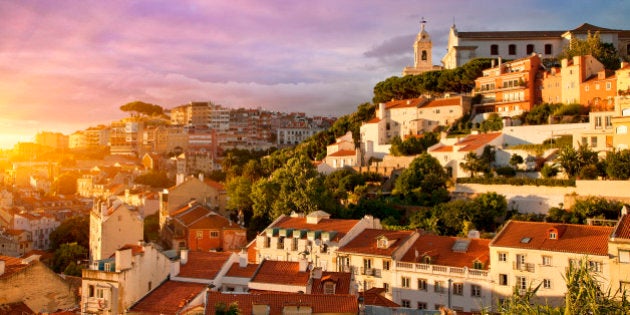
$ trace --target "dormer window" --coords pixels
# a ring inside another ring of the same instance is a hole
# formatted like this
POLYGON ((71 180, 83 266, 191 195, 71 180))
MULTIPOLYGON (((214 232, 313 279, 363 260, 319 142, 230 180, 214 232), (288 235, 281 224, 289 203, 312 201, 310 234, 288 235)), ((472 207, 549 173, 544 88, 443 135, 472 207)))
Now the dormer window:
POLYGON ((559 236, 558 229, 554 227, 553 227, 549 229, 548 230, 548 239, 553 240, 559 239, 558 238, 559 236))
POLYGON ((422 263, 427 264, 431 264, 431 257, 427 255, 426 255, 422 257, 422 263))
POLYGON ((477 260, 476 259, 473 263, 473 269, 483 269, 483 263, 481 261, 477 260))
POLYGON ((335 283, 332 281, 328 281, 324 283, 324 288, 323 293, 326 294, 335 294, 335 283))
POLYGON ((377 239, 377 248, 382 249, 387 249, 389 244, 388 239, 386 237, 382 237, 377 239))

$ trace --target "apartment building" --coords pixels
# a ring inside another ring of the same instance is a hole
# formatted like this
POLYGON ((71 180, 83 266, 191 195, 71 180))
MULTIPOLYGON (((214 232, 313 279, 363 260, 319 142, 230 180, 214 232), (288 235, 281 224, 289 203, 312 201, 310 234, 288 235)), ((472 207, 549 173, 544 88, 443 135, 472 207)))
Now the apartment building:
POLYGON ((282 215, 273 222, 262 232, 256 237, 255 250, 256 262, 260 262, 264 259, 283 261, 298 261, 299 257, 304 257, 315 267, 320 267, 325 271, 347 271, 348 262, 339 261, 336 254, 337 249, 345 245, 366 229, 382 229, 381 225, 379 220, 367 215, 360 220, 338 219, 331 219, 329 214, 323 211, 315 211, 307 215, 293 213, 289 216, 282 215))
POLYGON ((537 104, 541 103, 542 96, 538 87, 538 77, 541 70, 541 58, 533 52, 530 56, 509 62, 502 63, 500 57, 498 66, 483 70, 483 75, 475 80, 475 95, 482 95, 481 103, 474 105, 476 113, 493 112, 497 112, 500 116, 507 117, 517 116, 524 112, 529 111, 537 104))
POLYGON ((26 212, 22 212, 20 213, 14 214, 13 221, 13 230, 19 230, 28 231, 32 238, 33 249, 48 250, 50 246, 50 234, 61 224, 54 216, 42 213, 26 212))
POLYGON ((90 261, 98 261, 109 257, 116 252, 116 250, 126 244, 132 244, 144 239, 143 230, 144 224, 143 219, 137 209, 121 202, 120 200, 110 200, 112 199, 100 200, 96 199, 94 203, 90 216, 90 235, 89 239, 90 261))
POLYGON ((460 162, 464 161, 465 156, 471 152, 480 157, 486 146, 493 146, 500 149, 503 145, 503 133, 499 132, 493 133, 477 134, 474 133, 462 138, 443 139, 438 143, 428 148, 428 154, 437 159, 442 166, 451 170, 453 178, 464 177, 469 177, 471 173, 462 169, 460 162))
POLYGON ((630 134, 627 132, 630 128, 630 96, 625 95, 616 97, 614 114, 611 120, 613 130, 612 147, 618 150, 626 149, 630 149, 630 134))
POLYGON ((567 269, 571 264, 576 264, 582 259, 587 259, 592 271, 596 272, 605 290, 611 279, 611 263, 608 256, 609 251, 608 246, 609 237, 613 231, 613 227, 536 222, 509 221, 489 244, 490 266, 489 278, 493 285, 494 295, 493 302, 500 302, 512 295, 514 291, 523 293, 540 285, 540 289, 536 293, 536 301, 554 306, 563 306, 566 289, 566 282, 564 276, 567 269))
POLYGON ((630 216, 626 207, 624 207, 621 212, 622 216, 615 226, 608 240, 608 255, 610 258, 610 288, 612 293, 626 294, 626 298, 630 296, 630 216))

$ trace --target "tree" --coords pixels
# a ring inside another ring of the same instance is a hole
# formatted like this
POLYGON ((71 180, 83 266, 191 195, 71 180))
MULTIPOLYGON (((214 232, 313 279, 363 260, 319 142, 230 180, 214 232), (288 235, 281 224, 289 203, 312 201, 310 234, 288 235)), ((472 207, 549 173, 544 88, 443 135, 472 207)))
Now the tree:
POLYGON ((610 179, 615 180, 626 180, 630 179, 630 150, 614 150, 607 153, 605 161, 605 170, 606 174, 610 179))
POLYGON ((72 276, 82 276, 80 271, 76 275, 77 267, 69 268, 72 263, 76 264, 76 260, 82 260, 87 258, 87 249, 75 242, 73 243, 66 243, 61 245, 54 253, 52 265, 52 268, 55 272, 60 273, 66 271, 73 272, 72 276))
POLYGON ((439 134, 432 132, 428 132, 418 136, 412 136, 403 141, 401 139, 398 135, 394 137, 391 142, 390 153, 395 156, 406 156, 419 154, 427 151, 429 147, 439 142, 439 134))
POLYGON ((152 171, 142 175, 137 176, 134 180, 135 183, 149 186, 155 188, 165 188, 173 186, 174 182, 168 178, 167 173, 163 171, 152 171))
POLYGON ((475 152, 472 151, 464 156, 463 162, 460 162, 460 167, 465 170, 470 172, 470 177, 475 177, 476 174, 480 172, 489 172, 489 166, 482 158, 478 156, 475 152))
POLYGON ((145 242, 157 241, 159 238, 159 218, 158 214, 153 214, 145 217, 144 221, 144 225, 143 232, 145 242))
POLYGON ((74 173, 64 173, 57 178, 53 184, 54 188, 53 189, 56 194, 67 195, 71 195, 76 193, 77 187, 77 183, 78 175, 74 173))
POLYGON ((230 179, 227 183, 226 187, 228 199, 227 204, 227 209, 234 209, 240 211, 247 210, 245 211, 250 211, 253 203, 251 199, 252 187, 252 182, 249 177, 242 176, 230 179))
POLYGON ((581 144, 577 150, 570 146, 566 146, 561 149, 558 158, 559 163, 563 168, 568 176, 572 178, 577 176, 583 168, 589 165, 596 165, 598 162, 598 158, 597 153, 589 149, 586 144, 581 144))
POLYGON ((139 101, 135 101, 122 105, 120 108, 121 111, 128 112, 134 112, 138 115, 155 116, 163 114, 163 109, 161 106, 143 102, 139 101))
POLYGON ((509 164, 516 169, 518 168, 518 165, 523 163, 524 161, 523 157, 517 154, 514 154, 510 157, 509 164))
POLYGON ((410 163, 409 167, 402 171, 401 175, 396 179, 393 194, 400 195, 412 202, 421 205, 433 205, 448 200, 448 194, 446 190, 446 184, 448 180, 448 176, 438 161, 427 153, 421 154, 410 163))
POLYGON ((489 131, 497 131, 502 129, 503 127, 503 122, 501 118, 498 114, 494 113, 491 113, 488 118, 482 122, 479 129, 483 132, 485 133, 489 131))
POLYGON ((89 216, 85 215, 68 218, 64 221, 53 231, 51 233, 49 237, 51 250, 57 250, 62 244, 71 243, 76 243, 85 248, 89 248, 89 216))
POLYGON ((507 212, 507 201, 505 196, 497 194, 496 192, 487 192, 479 195, 473 199, 473 205, 472 210, 470 213, 469 221, 471 221, 477 229, 488 231, 495 231, 497 220, 503 220, 507 212))
POLYGON ((228 305, 222 302, 215 304, 215 315, 237 315, 241 313, 240 309, 238 307, 238 303, 234 302, 228 305))
POLYGON ((613 44, 609 43, 602 43, 599 32, 591 33, 589 32, 586 39, 582 39, 575 37, 572 38, 568 46, 565 46, 564 50, 559 54, 558 59, 572 58, 575 56, 591 55, 603 64, 606 69, 615 70, 619 69, 621 57, 613 44))

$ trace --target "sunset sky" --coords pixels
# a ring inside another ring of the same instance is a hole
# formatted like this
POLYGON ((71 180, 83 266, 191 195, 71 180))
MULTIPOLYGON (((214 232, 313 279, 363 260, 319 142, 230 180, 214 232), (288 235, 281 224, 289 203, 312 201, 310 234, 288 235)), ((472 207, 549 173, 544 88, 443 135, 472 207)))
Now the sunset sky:
POLYGON ((448 31, 454 21, 460 31, 515 30, 569 30, 585 22, 606 28, 630 29, 630 0, 605 1, 581 0, 559 1, 388 0, 374 1, 243 1, 239 0, 211 1, 63 1, 0 1, 0 147, 9 147, 17 141, 31 141, 38 131, 59 131, 66 134, 101 123, 106 123, 126 116, 118 108, 127 102, 139 100, 170 108, 193 101, 210 101, 230 107, 262 108, 283 111, 302 111, 312 115, 340 116, 354 111, 357 105, 371 100, 374 84, 401 72, 403 67, 413 63, 412 45, 422 16, 428 21, 426 28, 433 39, 433 63, 438 64, 445 52, 448 31))

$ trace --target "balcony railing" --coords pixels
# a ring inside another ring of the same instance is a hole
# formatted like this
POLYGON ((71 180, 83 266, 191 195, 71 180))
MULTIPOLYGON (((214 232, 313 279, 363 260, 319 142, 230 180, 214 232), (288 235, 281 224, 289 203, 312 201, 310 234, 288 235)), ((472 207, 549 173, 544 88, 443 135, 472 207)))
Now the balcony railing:
POLYGON ((535 271, 535 264, 531 263, 523 263, 513 262, 513 269, 522 271, 534 273, 535 271))
POLYGON ((381 277, 381 271, 380 269, 372 268, 367 268, 361 267, 361 274, 364 275, 376 277, 381 277))
POLYGON ((451 275, 461 277, 486 278, 489 272, 486 270, 473 269, 465 267, 454 267, 434 265, 428 264, 416 263, 396 262, 396 268, 402 270, 406 270, 434 274, 451 275))

